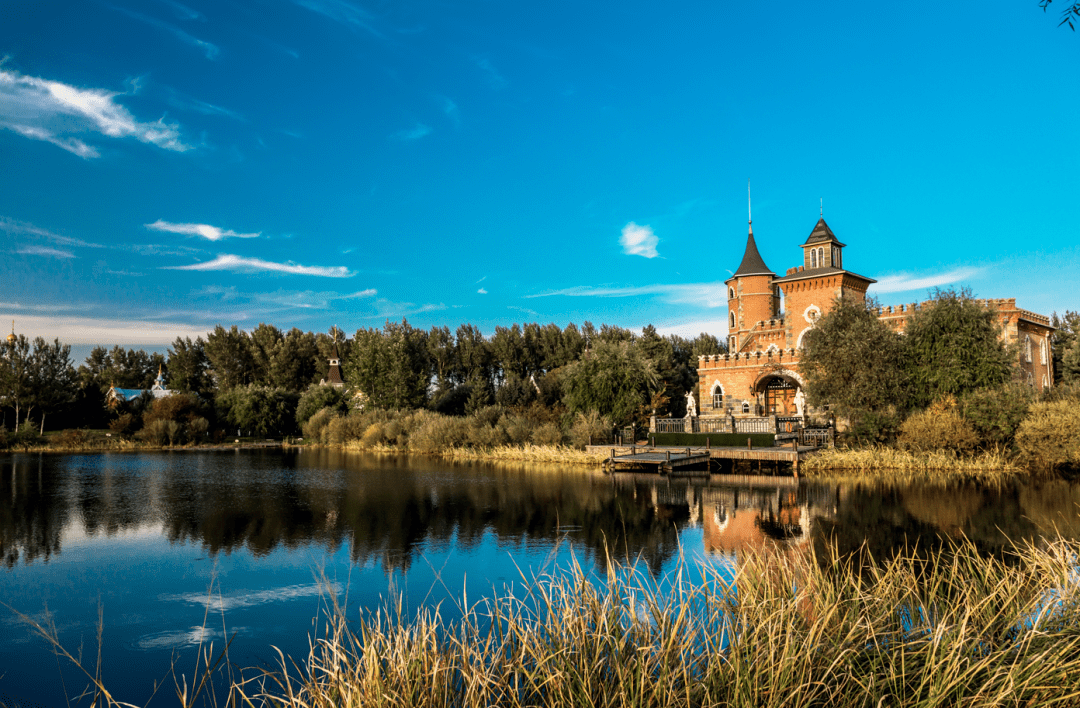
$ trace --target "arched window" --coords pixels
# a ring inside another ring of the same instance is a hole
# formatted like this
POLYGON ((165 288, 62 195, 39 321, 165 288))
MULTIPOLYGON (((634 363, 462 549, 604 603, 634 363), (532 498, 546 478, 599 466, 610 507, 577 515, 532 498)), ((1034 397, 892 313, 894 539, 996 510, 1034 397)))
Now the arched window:
POLYGON ((1047 364, 1047 343, 1046 339, 1042 339, 1040 345, 1040 362, 1043 366, 1047 364))
POLYGON ((712 391, 712 408, 715 410, 719 410, 723 408, 723 390, 721 384, 718 382, 714 384, 712 391))
POLYGON ((746 401, 743 401, 741 406, 742 412, 747 415, 750 411, 750 403, 746 401))
POLYGON ((1030 363, 1033 361, 1032 346, 1030 336, 1025 335, 1024 348, 1025 358, 1026 362, 1030 363))
POLYGON ((824 248, 818 248, 818 259, 820 267, 825 267, 824 254, 824 248))
POLYGON ((733 287, 729 287, 729 299, 734 299, 735 295, 733 287))
POLYGON ((730 323, 730 328, 734 328, 736 324, 735 317, 735 313, 731 312, 729 317, 730 323))
POLYGON ((813 249, 811 251, 811 268, 817 268, 817 251, 813 249))

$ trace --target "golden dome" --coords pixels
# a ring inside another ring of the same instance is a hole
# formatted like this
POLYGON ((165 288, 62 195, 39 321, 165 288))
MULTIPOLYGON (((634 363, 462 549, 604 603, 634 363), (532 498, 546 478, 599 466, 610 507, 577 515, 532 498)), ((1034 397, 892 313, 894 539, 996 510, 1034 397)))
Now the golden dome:
POLYGON ((17 338, 14 331, 14 319, 12 322, 12 332, 8 335, 7 340, 8 343, 14 343, 17 338))

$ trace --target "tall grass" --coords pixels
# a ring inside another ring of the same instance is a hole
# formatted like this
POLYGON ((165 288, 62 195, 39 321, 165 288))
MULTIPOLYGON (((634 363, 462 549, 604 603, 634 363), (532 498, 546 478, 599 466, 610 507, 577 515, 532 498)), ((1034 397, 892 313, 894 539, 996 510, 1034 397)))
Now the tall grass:
POLYGON ((824 449, 802 461, 800 471, 808 477, 834 477, 838 476, 895 480, 902 478, 912 481, 923 480, 931 481, 972 480, 987 482, 1003 482, 1029 473, 1013 456, 1000 449, 982 451, 972 455, 959 454, 951 450, 906 450, 879 445, 874 447, 824 449))
POLYGON ((663 590, 643 574, 611 572, 606 583, 591 581, 580 571, 538 578, 519 596, 507 593, 469 608, 460 621, 447 621, 438 607, 404 618, 399 608, 373 613, 350 625, 338 610, 327 617, 324 632, 300 667, 280 656, 280 668, 235 691, 239 703, 296 708, 351 706, 466 708, 545 706, 755 706, 1029 706, 1080 705, 1080 605, 1077 598, 1077 544, 1059 541, 1040 548, 1025 546, 1008 560, 981 557, 970 542, 932 554, 927 560, 912 551, 882 563, 867 558, 861 567, 832 555, 823 564, 808 554, 755 555, 744 560, 731 583, 708 569, 693 583, 683 573, 663 590))

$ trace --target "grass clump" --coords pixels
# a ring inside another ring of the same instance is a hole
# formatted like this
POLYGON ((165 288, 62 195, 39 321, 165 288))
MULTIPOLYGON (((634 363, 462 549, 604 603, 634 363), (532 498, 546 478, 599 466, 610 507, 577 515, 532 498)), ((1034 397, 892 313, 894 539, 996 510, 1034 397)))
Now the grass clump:
POLYGON ((407 618, 398 607, 369 614, 351 625, 339 610, 326 617, 325 630, 300 666, 281 656, 280 668, 233 690, 237 704, 300 708, 363 706, 438 708, 609 706, 673 707, 782 706, 878 707, 1078 705, 1080 696, 1080 606, 1076 572, 1077 544, 1059 541, 1041 547, 1025 546, 1006 559, 982 557, 969 541, 925 555, 910 550, 882 563, 871 558, 815 558, 812 553, 776 552, 745 556, 732 581, 707 566, 692 583, 685 567, 658 584, 642 573, 610 567, 607 582, 590 579, 579 569, 534 580, 518 595, 508 592, 466 609, 460 621, 447 621, 437 607, 407 618))
POLYGON ((811 477, 850 477, 897 480, 901 476, 913 480, 945 481, 966 479, 987 482, 1002 482, 1027 474, 1026 470, 1013 455, 1000 449, 980 451, 970 455, 959 454, 954 450, 912 451, 881 445, 871 447, 823 449, 802 462, 800 472, 811 477))

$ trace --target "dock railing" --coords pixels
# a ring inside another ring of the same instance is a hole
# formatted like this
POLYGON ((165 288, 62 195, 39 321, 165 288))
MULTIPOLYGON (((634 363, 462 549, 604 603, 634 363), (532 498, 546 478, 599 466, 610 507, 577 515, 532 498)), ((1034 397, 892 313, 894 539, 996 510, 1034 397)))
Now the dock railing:
POLYGON ((687 418, 665 418, 655 419, 655 433, 730 433, 747 434, 762 433, 767 434, 796 433, 802 428, 804 420, 802 417, 765 417, 737 418, 731 416, 699 417, 690 419, 691 425, 687 426, 687 418))

